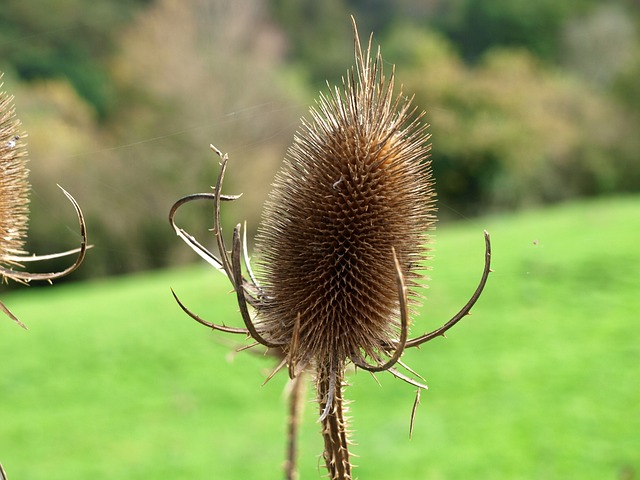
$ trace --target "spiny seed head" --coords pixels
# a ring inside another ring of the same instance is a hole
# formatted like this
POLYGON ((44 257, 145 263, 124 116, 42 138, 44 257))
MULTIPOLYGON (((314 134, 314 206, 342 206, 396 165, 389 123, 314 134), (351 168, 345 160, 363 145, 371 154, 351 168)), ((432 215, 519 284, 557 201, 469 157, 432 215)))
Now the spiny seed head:
POLYGON ((12 263, 7 257, 23 254, 23 249, 28 227, 28 196, 29 190, 27 162, 27 152, 22 140, 26 134, 19 132, 20 122, 16 119, 12 96, 7 95, 4 91, 0 91, 0 264, 12 263))
POLYGON ((328 95, 322 95, 310 112, 311 120, 303 120, 274 183, 257 237, 264 297, 257 316, 260 327, 274 341, 290 344, 295 331, 297 351, 295 362, 320 364, 330 358, 342 360, 352 355, 378 357, 383 346, 397 340, 400 319, 396 269, 393 258, 394 248, 410 293, 419 276, 416 270, 426 257, 427 232, 435 221, 435 196, 432 185, 427 128, 402 92, 394 96, 394 71, 386 80, 380 51, 372 59, 371 40, 364 56, 356 33, 356 63, 343 80, 342 88, 335 87, 328 95))

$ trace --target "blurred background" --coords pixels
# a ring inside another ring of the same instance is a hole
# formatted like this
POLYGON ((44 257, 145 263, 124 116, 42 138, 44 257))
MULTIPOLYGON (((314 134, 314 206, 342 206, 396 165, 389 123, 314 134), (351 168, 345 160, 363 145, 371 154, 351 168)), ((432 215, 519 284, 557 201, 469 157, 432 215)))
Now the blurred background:
MULTIPOLYGON (((278 374, 266 388, 258 388, 275 365, 260 355, 232 353, 236 340, 211 332, 187 318, 171 298, 170 286, 193 311, 209 320, 239 326, 237 307, 225 278, 203 263, 177 238, 166 220, 170 207, 182 195, 211 190, 219 167, 210 142, 231 156, 224 193, 245 193, 239 201, 223 206, 226 230, 246 218, 253 237, 273 178, 301 120, 327 83, 337 84, 354 62, 350 15, 355 15, 363 43, 373 31, 387 65, 430 122, 439 215, 427 299, 414 317, 413 334, 437 328, 466 302, 480 275, 483 254, 482 229, 492 233, 494 272, 473 314, 448 335, 406 355, 406 362, 428 380, 411 443, 407 439, 413 392, 409 386, 380 374, 381 387, 367 375, 350 376, 356 463, 359 478, 634 479, 640 471, 640 339, 638 334, 640 251, 640 2, 636 0, 323 0, 1 0, 0 5, 0 63, 5 91, 15 96, 17 114, 27 132, 32 185, 29 251, 43 254, 76 247, 79 240, 75 214, 56 183, 72 193, 85 211, 92 248, 81 268, 49 289, 4 285, 1 299, 30 328, 27 333, 5 318, 0 319, 0 459, 11 479, 85 480, 171 478, 279 478, 284 456, 286 375, 278 374)), ((322 477, 316 406, 306 407, 301 435, 301 479, 322 477)), ((179 212, 178 223, 204 241, 213 242, 211 205, 190 204, 179 212)))
MULTIPOLYGON (((372 30, 387 63, 397 65, 397 78, 432 124, 433 158, 441 222, 579 198, 638 191, 640 184, 640 3, 636 0, 558 2, 554 0, 398 0, 393 2, 353 0, 187 0, 93 0, 3 0, 0 10, 0 71, 4 72, 4 89, 15 96, 17 113, 27 132, 33 190, 29 252, 46 253, 69 248, 78 242, 72 209, 55 185, 59 183, 76 197, 86 214, 91 243, 96 246, 73 278, 95 277, 181 264, 195 258, 172 233, 166 219, 171 203, 184 194, 208 190, 215 180, 218 161, 207 146, 212 143, 231 156, 226 192, 244 192, 243 199, 228 207, 225 219, 231 224, 246 219, 255 230, 270 183, 303 116, 326 82, 337 83, 353 63, 353 43, 349 14, 354 14, 364 42, 372 30)), ((209 205, 193 205, 181 212, 179 222, 202 238, 211 226, 209 205)))

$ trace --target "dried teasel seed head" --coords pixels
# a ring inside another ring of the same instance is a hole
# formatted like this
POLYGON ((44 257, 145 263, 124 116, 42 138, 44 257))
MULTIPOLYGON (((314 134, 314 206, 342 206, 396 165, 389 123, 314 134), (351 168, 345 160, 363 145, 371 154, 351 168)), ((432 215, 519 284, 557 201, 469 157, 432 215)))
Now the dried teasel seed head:
POLYGON ((22 254, 28 228, 28 216, 29 190, 27 162, 27 152, 22 140, 26 135, 20 131, 20 122, 15 116, 15 109, 13 103, 13 96, 7 95, 5 91, 0 91, 0 265, 4 265, 14 263, 6 258, 22 254))
POLYGON ((398 337, 400 315, 394 249, 410 294, 419 276, 416 269, 426 257, 427 232, 435 221, 435 195, 432 184, 427 127, 402 92, 394 95, 394 72, 385 78, 380 52, 372 56, 372 39, 364 55, 356 32, 356 64, 343 79, 342 86, 320 96, 309 120, 303 119, 267 202, 256 241, 264 296, 258 314, 259 327, 273 342, 297 345, 291 363, 322 365, 364 355, 378 359, 398 337))

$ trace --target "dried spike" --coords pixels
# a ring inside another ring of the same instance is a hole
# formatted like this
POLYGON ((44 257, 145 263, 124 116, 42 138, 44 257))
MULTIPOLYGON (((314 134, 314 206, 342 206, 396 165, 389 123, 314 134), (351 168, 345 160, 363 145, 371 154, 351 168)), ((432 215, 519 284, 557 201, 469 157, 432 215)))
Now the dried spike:
POLYGON ((400 365, 410 373, 416 376, 422 380, 425 380, 425 378, 423 377, 417 372, 403 362, 402 361, 398 361, 399 366, 400 365))
POLYGON ((25 324, 24 324, 4 305, 0 300, 0 310, 2 310, 8 317, 14 321, 21 327, 26 330, 28 329, 25 324))
MULTIPOLYGON (((279 363, 266 378, 262 385, 263 386, 267 384, 280 370, 282 370, 287 363, 287 361, 286 357, 281 359, 279 363)), ((295 377, 291 379, 295 379, 295 377)))
POLYGON ((242 242, 244 258, 245 266, 250 279, 252 284, 255 288, 259 290, 259 284, 252 269, 250 262, 250 258, 248 253, 247 230, 247 225, 246 220, 243 225, 243 237, 242 242))
POLYGON ((387 371, 397 378, 409 384, 422 389, 427 390, 428 386, 415 380, 400 372, 393 368, 391 368, 387 371))
MULTIPOLYGON (((241 194, 237 195, 222 195, 218 193, 198 193, 185 196, 176 201, 171 208, 169 215, 169 222, 176 233, 191 249, 208 263, 226 276, 233 285, 234 283, 231 271, 227 271, 227 267, 222 259, 228 257, 226 252, 220 254, 220 259, 212 253, 198 241, 198 240, 176 224, 175 217, 179 208, 190 202, 200 200, 212 201, 216 210, 219 201, 232 201, 241 197, 241 194)), ((250 275, 250 282, 243 278, 242 281, 247 294, 246 300, 252 307, 256 307, 258 301, 255 296, 260 294, 259 286, 255 282, 251 268, 248 262, 248 256, 245 250, 244 255, 245 264, 250 275)), ((246 247, 246 221, 243 243, 246 247)), ((222 239, 221 233, 215 235, 222 239)), ((222 169, 220 175, 223 175, 222 169)))
POLYGON ((299 346, 299 339, 300 317, 300 313, 298 313, 294 327, 293 337, 289 350, 288 363, 289 361, 289 377, 293 380, 297 375, 296 367, 297 363, 299 354, 298 350, 299 346))
POLYGON ((221 152, 211 145, 210 146, 221 158, 220 171, 214 190, 214 197, 213 201, 214 205, 214 230, 221 261, 223 268, 234 287, 243 283, 239 280, 236 282, 233 276, 233 272, 222 232, 220 213, 220 203, 222 196, 221 190, 228 161, 228 155, 226 154, 222 155, 221 152))
POLYGON ((246 327, 250 333, 251 337, 258 342, 267 347, 280 347, 284 344, 274 342, 267 339, 258 332, 248 311, 243 283, 240 260, 241 251, 242 247, 240 237, 240 232, 241 226, 239 223, 234 230, 233 239, 233 247, 231 259, 231 263, 229 273, 235 289, 239 307, 246 327))
POLYGON ((241 197, 241 195, 222 195, 218 192, 217 194, 207 193, 198 193, 185 196, 177 200, 170 209, 169 217, 169 221, 176 234, 196 253, 208 263, 221 272, 228 276, 222 260, 218 258, 205 247, 198 242, 193 236, 189 234, 183 229, 177 226, 175 220, 175 216, 180 208, 186 204, 198 200, 208 200, 214 202, 214 206, 219 201, 233 201, 241 197))
MULTIPOLYGON (((34 280, 48 281, 50 284, 52 280, 66 276, 76 270, 84 260, 87 250, 92 247, 87 244, 87 237, 86 226, 83 214, 77 202, 65 189, 58 185, 59 187, 72 204, 76 212, 80 226, 81 244, 80 248, 57 254, 36 256, 36 259, 43 259, 59 257, 77 253, 77 257, 73 264, 61 271, 44 273, 31 273, 10 269, 0 268, 0 274, 5 277, 20 281, 28 282, 34 280)), ((33 257, 26 257, 28 261, 33 261, 33 257)), ((21 260, 20 256, 15 259, 21 260)))

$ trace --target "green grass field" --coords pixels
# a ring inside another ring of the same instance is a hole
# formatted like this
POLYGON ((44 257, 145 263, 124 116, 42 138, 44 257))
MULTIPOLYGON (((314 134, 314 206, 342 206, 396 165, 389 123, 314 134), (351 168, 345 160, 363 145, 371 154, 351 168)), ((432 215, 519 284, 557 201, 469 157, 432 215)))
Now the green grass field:
MULTIPOLYGON (((423 393, 412 441, 407 436, 415 389, 385 374, 378 375, 381 386, 365 371, 350 375, 346 395, 350 400, 357 477, 364 479, 632 479, 640 475, 640 196, 572 204, 511 216, 499 216, 444 226, 436 231, 433 267, 424 305, 412 327, 414 335, 437 327, 458 310, 474 289, 483 265, 483 228, 492 234, 495 270, 476 309, 447 335, 405 355, 405 362, 424 375, 431 389, 423 393)), ((192 479, 281 479, 285 439, 286 373, 261 386, 274 361, 246 351, 232 356, 233 338, 212 332, 188 319, 171 299, 171 286, 194 311, 209 319, 239 325, 234 299, 226 280, 211 268, 198 267, 78 284, 23 289, 2 296, 3 301, 30 327, 25 332, 7 319, 0 317, 0 458, 11 480, 192 479)), ((300 436, 302 480, 322 477, 321 440, 311 387, 300 436)))

